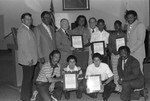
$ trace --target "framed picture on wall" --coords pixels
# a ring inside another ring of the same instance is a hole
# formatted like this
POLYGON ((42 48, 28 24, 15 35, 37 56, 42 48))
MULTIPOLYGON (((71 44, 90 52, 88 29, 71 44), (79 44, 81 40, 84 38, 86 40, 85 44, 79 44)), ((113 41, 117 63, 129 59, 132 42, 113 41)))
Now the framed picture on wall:
POLYGON ((63 8, 64 12, 66 10, 89 10, 89 0, 62 0, 63 8))

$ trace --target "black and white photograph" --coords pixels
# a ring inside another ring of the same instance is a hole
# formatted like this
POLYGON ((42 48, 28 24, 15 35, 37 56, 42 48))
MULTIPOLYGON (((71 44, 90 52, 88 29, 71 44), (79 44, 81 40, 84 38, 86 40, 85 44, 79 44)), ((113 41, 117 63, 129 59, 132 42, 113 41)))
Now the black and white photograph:
POLYGON ((149 8, 150 0, 0 0, 0 101, 150 101, 150 19, 150 12, 149 8))

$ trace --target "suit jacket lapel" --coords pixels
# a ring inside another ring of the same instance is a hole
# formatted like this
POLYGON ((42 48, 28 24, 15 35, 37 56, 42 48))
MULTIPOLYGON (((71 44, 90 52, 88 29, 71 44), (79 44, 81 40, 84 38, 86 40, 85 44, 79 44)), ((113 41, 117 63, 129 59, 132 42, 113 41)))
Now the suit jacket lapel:
POLYGON ((124 71, 126 71, 129 66, 128 65, 130 64, 131 58, 129 56, 127 60, 125 63, 124 67, 124 71))
POLYGON ((48 38, 48 40, 52 40, 51 39, 49 34, 43 25, 41 23, 41 28, 42 34, 48 38))
POLYGON ((68 41, 68 44, 70 42, 67 35, 64 33, 62 29, 60 29, 61 36, 67 41, 68 41))
POLYGON ((131 30, 129 25, 128 27, 129 32, 130 30, 130 34, 132 34, 136 28, 140 23, 139 21, 135 21, 134 24, 133 23, 131 30))
POLYGON ((50 31, 52 35, 52 38, 54 38, 54 29, 51 27, 49 27, 50 31))

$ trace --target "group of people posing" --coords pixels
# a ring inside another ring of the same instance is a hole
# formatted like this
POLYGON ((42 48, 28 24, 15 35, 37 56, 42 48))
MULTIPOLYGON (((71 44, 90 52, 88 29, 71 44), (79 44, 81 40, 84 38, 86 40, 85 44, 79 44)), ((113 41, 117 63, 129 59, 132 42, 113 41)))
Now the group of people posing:
POLYGON ((78 88, 76 91, 76 98, 81 99, 83 93, 93 98, 97 98, 97 93, 86 93, 86 84, 87 76, 97 75, 101 75, 101 79, 104 90, 102 94, 103 101, 107 101, 110 96, 112 92, 117 91, 121 93, 121 99, 124 101, 131 101, 131 94, 134 89, 141 88, 144 86, 143 67, 143 60, 145 57, 145 49, 144 45, 145 33, 145 26, 138 19, 137 12, 130 10, 126 12, 125 18, 127 22, 127 31, 122 31, 122 24, 120 20, 116 20, 114 24, 115 31, 107 32, 105 22, 102 18, 98 20, 94 17, 91 17, 88 22, 84 15, 79 15, 75 22, 75 28, 71 30, 69 24, 70 26, 68 19, 64 18, 60 20, 60 29, 56 30, 51 21, 51 13, 47 11, 41 12, 41 17, 42 23, 34 28, 30 28, 33 22, 31 13, 26 13, 22 14, 21 19, 21 25, 18 30, 17 36, 18 50, 18 63, 22 66, 23 72, 23 78, 21 90, 21 101, 30 101, 32 94, 33 85, 36 87, 40 101, 60 101, 63 93, 66 99, 70 99, 70 91, 64 90, 63 87, 63 75, 66 73, 76 73, 78 78, 78 88), (72 46, 71 41, 71 35, 83 35, 83 49, 78 49, 72 46), (103 55, 99 53, 94 53, 91 47, 91 43, 98 41, 104 41, 105 54, 103 55), (124 39, 125 45, 117 48, 116 41, 119 37, 124 39), (39 67, 39 73, 35 74, 35 70, 39 67), (35 82, 33 78, 36 74, 37 76, 35 82), (87 26, 89 21, 89 27, 87 26))

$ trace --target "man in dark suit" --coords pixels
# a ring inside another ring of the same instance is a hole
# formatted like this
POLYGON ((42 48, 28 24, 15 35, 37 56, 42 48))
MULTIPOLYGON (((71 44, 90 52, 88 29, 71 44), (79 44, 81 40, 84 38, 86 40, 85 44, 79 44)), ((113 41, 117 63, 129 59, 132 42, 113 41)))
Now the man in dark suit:
POLYGON ((54 33, 55 33, 54 29, 50 24, 51 19, 50 17, 50 13, 47 11, 43 11, 41 15, 42 23, 36 27, 35 26, 34 31, 36 36, 38 49, 38 52, 40 63, 44 64, 44 62, 48 62, 49 60, 49 55, 52 51, 56 49, 55 41, 55 37, 54 33))
POLYGON ((69 21, 67 19, 63 18, 62 20, 61 18, 60 24, 61 28, 56 32, 56 45, 57 49, 61 52, 61 57, 60 61, 61 69, 61 71, 63 67, 64 69, 68 64, 66 61, 67 57, 72 54, 72 50, 76 49, 75 48, 71 46, 70 35, 69 25, 69 21))
POLYGON ((119 78, 118 82, 121 86, 122 84, 121 99, 124 101, 130 101, 131 99, 131 93, 132 93, 134 89, 142 88, 144 85, 144 76, 143 76, 141 71, 140 68, 140 64, 138 60, 132 56, 130 55, 130 51, 129 47, 125 46, 121 46, 123 47, 120 47, 118 51, 120 56, 119 60, 118 61, 118 66, 117 66, 119 78))

